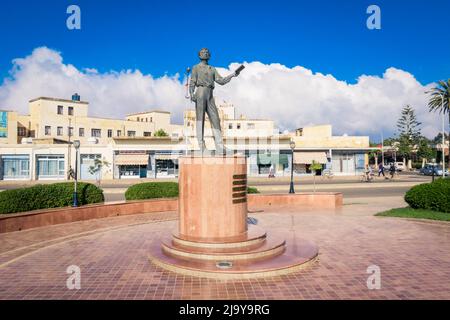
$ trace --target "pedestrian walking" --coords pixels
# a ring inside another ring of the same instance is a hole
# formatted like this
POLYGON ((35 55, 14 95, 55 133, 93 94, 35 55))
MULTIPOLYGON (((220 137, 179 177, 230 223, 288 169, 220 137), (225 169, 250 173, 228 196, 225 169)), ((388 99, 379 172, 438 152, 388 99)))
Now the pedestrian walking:
POLYGON ((395 164, 393 163, 391 163, 389 170, 391 180, 393 179, 396 172, 395 164))
POLYGON ((381 162, 378 167, 378 177, 382 176, 381 175, 386 178, 385 175, 384 170, 384 166, 381 162))

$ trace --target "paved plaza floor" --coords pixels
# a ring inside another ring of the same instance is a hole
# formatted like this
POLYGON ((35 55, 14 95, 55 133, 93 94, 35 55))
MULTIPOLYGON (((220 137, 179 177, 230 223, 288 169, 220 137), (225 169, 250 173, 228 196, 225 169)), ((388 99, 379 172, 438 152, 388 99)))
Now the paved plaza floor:
POLYGON ((177 227, 176 212, 151 213, 93 220, 0 234, 0 299, 450 299, 450 223, 413 220, 373 216, 377 211, 405 205, 400 197, 346 199, 344 207, 340 210, 316 211, 286 207, 271 208, 267 207, 248 214, 257 219, 260 226, 270 230, 284 231, 287 238, 301 237, 314 241, 320 250, 318 259, 300 271, 288 275, 266 278, 226 281, 179 275, 152 265, 148 259, 148 249, 152 243, 177 227), (80 266, 81 274, 81 289, 69 290, 65 284, 70 275, 65 272, 70 265, 80 266), (367 286, 367 267, 377 265, 381 272, 381 289, 369 290, 367 286))

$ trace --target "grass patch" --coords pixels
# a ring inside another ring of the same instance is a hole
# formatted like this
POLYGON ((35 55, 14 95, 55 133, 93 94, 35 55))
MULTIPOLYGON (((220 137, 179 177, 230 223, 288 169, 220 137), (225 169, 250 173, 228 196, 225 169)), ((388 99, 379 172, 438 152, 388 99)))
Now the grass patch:
POLYGON ((403 208, 397 208, 382 212, 376 214, 376 216, 395 217, 410 218, 421 219, 425 219, 445 221, 450 221, 450 213, 436 211, 424 209, 415 209, 408 207, 403 208))

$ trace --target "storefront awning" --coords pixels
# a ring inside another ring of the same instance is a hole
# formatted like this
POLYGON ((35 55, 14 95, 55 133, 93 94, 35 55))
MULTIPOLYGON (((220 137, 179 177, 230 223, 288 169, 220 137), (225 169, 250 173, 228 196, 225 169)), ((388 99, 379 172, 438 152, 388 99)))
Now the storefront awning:
POLYGON ((175 160, 179 158, 179 155, 173 154, 156 154, 155 157, 155 159, 160 160, 175 160))
POLYGON ((115 164, 118 165, 148 165, 149 160, 149 156, 146 154, 120 154, 115 157, 115 164))
POLYGON ((314 161, 317 163, 324 164, 328 162, 325 152, 295 152, 294 155, 294 163, 297 164, 310 164, 314 161))

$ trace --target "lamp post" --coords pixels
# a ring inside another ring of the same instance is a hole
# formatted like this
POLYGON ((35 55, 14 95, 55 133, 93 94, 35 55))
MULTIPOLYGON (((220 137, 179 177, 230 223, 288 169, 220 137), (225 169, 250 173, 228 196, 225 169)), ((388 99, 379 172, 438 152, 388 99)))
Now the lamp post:
POLYGON ((444 98, 443 94, 440 94, 441 98, 441 102, 442 118, 442 178, 445 178, 445 122, 444 103, 444 98))
POLYGON ((78 168, 78 154, 80 145, 80 141, 79 140, 75 140, 73 143, 76 153, 75 161, 75 165, 74 180, 75 180, 74 184, 73 203, 73 207, 78 207, 78 201, 77 186, 77 182, 78 174, 77 176, 78 168))
POLYGON ((291 154, 291 173, 290 188, 289 192, 290 194, 294 194, 295 193, 294 188, 293 176, 294 166, 294 156, 295 142, 293 141, 290 142, 291 154))

